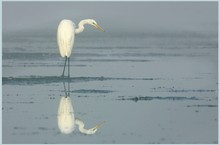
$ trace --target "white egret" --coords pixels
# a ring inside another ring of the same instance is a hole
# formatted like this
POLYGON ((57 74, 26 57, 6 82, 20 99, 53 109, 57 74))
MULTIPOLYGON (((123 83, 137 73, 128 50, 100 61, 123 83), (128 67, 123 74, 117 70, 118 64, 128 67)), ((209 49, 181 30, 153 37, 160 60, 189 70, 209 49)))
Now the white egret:
POLYGON ((68 134, 72 133, 77 125, 79 126, 79 131, 84 134, 88 134, 88 135, 96 133, 96 131, 106 122, 103 122, 99 124, 92 128, 88 129, 86 129, 84 124, 82 120, 77 118, 75 118, 74 111, 71 99, 69 96, 62 96, 60 102, 59 106, 57 120, 58 118, 58 126, 61 132, 61 133, 68 134))
POLYGON ((91 25, 100 30, 104 32, 105 32, 105 30, 99 26, 95 20, 91 19, 86 19, 79 22, 78 27, 77 29, 76 26, 71 20, 63 19, 59 24, 57 32, 57 41, 61 57, 65 57, 65 61, 62 76, 64 76, 65 71, 66 62, 68 59, 68 77, 70 74, 70 58, 72 50, 74 43, 75 34, 79 34, 79 33, 83 32, 84 28, 84 25, 87 24, 91 25))
POLYGON ((82 120, 77 118, 75 118, 74 111, 71 98, 70 97, 70 86, 68 81, 68 92, 66 89, 65 83, 64 81, 64 86, 65 96, 62 96, 60 100, 58 111, 57 120, 58 118, 58 126, 61 132, 61 133, 68 134, 72 133, 77 125, 79 126, 79 131, 84 134, 92 134, 96 133, 97 130, 102 126, 104 122, 101 123, 92 128, 88 129, 86 129, 84 124, 82 120))

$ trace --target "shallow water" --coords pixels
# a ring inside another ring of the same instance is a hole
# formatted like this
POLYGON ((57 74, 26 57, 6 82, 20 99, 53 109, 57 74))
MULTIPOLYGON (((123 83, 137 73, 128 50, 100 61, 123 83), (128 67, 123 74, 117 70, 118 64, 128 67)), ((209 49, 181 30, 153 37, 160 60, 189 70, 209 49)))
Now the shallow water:
POLYGON ((90 37, 85 35, 80 36, 76 39, 75 46, 71 60, 71 78, 61 78, 62 66, 65 60, 59 56, 55 35, 24 35, 20 37, 3 34, 3 109, 3 143, 107 143, 218 143, 218 124, 217 69, 217 46, 218 48, 217 36, 193 35, 182 36, 177 35, 168 37, 156 35, 116 36, 109 35, 105 36, 90 37), (58 110, 61 97, 66 95, 64 84, 68 86, 75 117, 84 121, 86 128, 90 128, 103 121, 107 121, 94 135, 86 135, 79 132, 78 127, 70 134, 62 134, 59 129, 58 124, 58 110))

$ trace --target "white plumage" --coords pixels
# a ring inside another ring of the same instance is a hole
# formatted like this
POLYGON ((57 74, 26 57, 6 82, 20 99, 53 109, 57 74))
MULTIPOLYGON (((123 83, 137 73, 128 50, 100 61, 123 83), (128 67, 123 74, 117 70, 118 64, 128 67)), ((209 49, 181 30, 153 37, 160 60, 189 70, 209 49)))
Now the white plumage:
POLYGON ((74 44, 75 34, 79 34, 79 33, 83 32, 85 23, 86 24, 89 24, 93 26, 102 31, 104 31, 97 23, 95 20, 91 19, 87 19, 80 21, 80 22, 77 29, 75 25, 71 20, 64 19, 59 23, 57 33, 57 41, 61 57, 65 57, 65 62, 63 71, 62 76, 64 76, 65 69, 67 58, 68 60, 68 75, 69 77, 70 69, 69 70, 70 63, 69 59, 71 55, 73 46, 74 44))
POLYGON ((60 102, 58 112, 58 126, 61 132, 65 134, 68 134, 72 132, 73 130, 74 132, 75 126, 75 119, 73 107, 72 102, 70 98, 71 97, 62 96, 60 102))
POLYGON ((60 54, 62 57, 66 57, 64 56, 70 57, 72 50, 74 42, 75 34, 75 25, 71 20, 67 20, 65 19, 61 21, 58 27, 57 35, 57 39, 59 48, 60 54))
POLYGON ((92 134, 96 133, 96 131, 106 122, 103 122, 99 124, 92 128, 88 129, 85 128, 85 124, 84 123, 81 119, 75 118, 74 111, 71 99, 69 96, 62 96, 60 102, 58 110, 58 114, 57 116, 58 122, 58 126, 61 132, 61 133, 65 134, 69 134, 73 132, 75 129, 76 125, 78 125, 79 129, 80 132, 84 134, 92 134))

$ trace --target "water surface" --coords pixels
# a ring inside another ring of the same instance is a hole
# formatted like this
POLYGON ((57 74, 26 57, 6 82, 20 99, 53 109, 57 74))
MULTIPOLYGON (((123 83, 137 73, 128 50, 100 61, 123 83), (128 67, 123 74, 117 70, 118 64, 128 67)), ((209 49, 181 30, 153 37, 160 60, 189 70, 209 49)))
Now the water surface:
POLYGON ((135 35, 115 36, 110 35, 93 37, 84 35, 77 37, 71 60, 71 78, 60 78, 64 61, 59 55, 56 40, 56 36, 44 34, 36 35, 32 32, 28 35, 23 34, 19 38, 15 35, 3 35, 3 76, 2 80, 3 88, 3 143, 31 143, 67 143, 71 144, 78 143, 132 143, 136 144, 143 143, 218 143, 218 119, 217 74, 217 49, 218 45, 217 36, 211 35, 147 35, 139 34, 135 35), (58 128, 57 117, 57 113, 61 97, 65 95, 63 83, 69 82, 70 96, 73 106, 75 116, 83 120, 88 129, 103 121, 107 122, 93 135, 87 135, 80 133, 77 128, 70 134, 62 134, 58 128))

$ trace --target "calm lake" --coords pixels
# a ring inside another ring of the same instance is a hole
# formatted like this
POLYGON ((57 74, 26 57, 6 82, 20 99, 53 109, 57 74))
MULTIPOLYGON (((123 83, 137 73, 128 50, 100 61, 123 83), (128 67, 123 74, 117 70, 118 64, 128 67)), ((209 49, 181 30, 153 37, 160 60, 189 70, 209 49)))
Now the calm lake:
POLYGON ((217 35, 191 33, 169 34, 158 34, 112 35, 107 33, 99 36, 87 35, 86 34, 77 36, 72 55, 70 59, 71 78, 61 78, 64 61, 60 56, 56 40, 56 34, 33 33, 29 33, 15 34, 3 34, 3 65, 2 89, 3 93, 2 99, 3 125, 3 143, 8 143, 12 144, 17 143, 21 144, 48 143, 72 144, 79 143, 90 143, 94 144, 99 143, 124 143, 142 144, 153 143, 172 143, 197 144, 218 143, 218 74, 217 70, 218 56, 218 40, 217 35), (58 111, 61 100, 68 94, 69 100, 72 104, 72 110, 69 114, 83 121, 87 129, 91 128, 100 123, 105 121, 101 128, 93 135, 85 135, 78 130, 78 125, 70 134, 63 134, 58 125, 59 115, 58 111))

